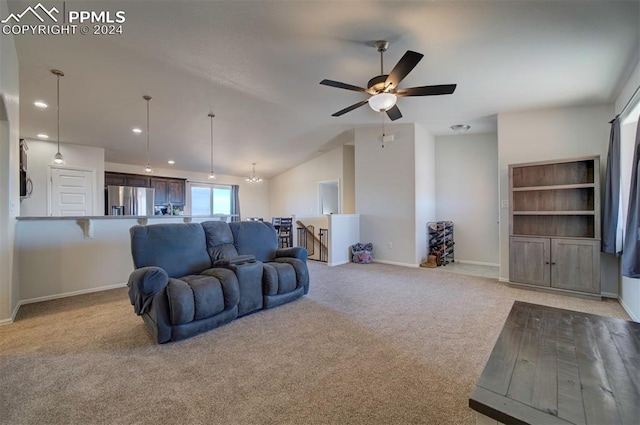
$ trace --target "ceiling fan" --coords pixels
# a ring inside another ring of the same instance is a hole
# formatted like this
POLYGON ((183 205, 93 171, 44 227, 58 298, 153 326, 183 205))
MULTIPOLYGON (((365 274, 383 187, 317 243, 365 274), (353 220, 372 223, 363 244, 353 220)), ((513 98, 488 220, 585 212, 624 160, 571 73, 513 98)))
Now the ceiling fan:
POLYGON ((413 51, 407 51, 389 74, 384 74, 383 65, 383 55, 389 46, 389 41, 378 40, 374 44, 380 54, 380 62, 381 74, 369 80, 366 89, 361 87, 326 79, 322 80, 319 84, 365 93, 371 95, 369 98, 354 104, 331 115, 337 117, 356 109, 368 103, 372 109, 378 112, 386 112, 390 119, 394 121, 403 117, 396 103, 398 97, 413 96, 451 95, 456 89, 456 84, 436 85, 399 89, 398 85, 413 69, 417 65, 424 55, 413 51))

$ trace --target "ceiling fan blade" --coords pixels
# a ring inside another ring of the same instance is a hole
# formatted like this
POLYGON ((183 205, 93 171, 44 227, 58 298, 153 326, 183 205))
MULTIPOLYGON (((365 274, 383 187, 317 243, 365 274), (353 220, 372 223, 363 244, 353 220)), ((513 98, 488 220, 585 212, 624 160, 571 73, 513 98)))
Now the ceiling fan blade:
POLYGON ((402 118, 402 115, 397 105, 394 105, 393 107, 386 111, 387 114, 391 121, 394 121, 400 118, 402 118))
POLYGON ((348 84, 331 80, 325 79, 320 82, 321 85, 323 85, 350 90, 360 92, 367 92, 367 90, 363 88, 348 84))
POLYGON ((447 85, 439 85, 425 86, 409 88, 398 90, 396 94, 398 97, 413 96, 422 96, 441 95, 445 95, 452 94, 455 90, 457 86, 456 84, 449 84, 447 85))
POLYGON ((397 88, 399 84, 411 71, 419 62, 424 55, 413 51, 408 50, 396 65, 388 76, 385 82, 385 87, 397 88))
POLYGON ((352 105, 348 107, 333 114, 332 115, 332 116, 337 117, 360 107, 366 104, 367 104, 369 99, 367 99, 352 105))

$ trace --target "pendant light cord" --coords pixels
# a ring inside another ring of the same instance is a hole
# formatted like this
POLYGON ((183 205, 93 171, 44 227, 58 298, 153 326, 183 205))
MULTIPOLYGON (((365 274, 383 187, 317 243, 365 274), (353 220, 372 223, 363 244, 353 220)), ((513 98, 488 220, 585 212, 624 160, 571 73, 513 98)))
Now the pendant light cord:
POLYGON ((60 153, 60 100, 60 75, 56 73, 57 77, 57 152, 60 153))
POLYGON ((149 131, 150 127, 149 122, 149 115, 150 117, 149 110, 149 106, 150 98, 146 98, 147 104, 147 130, 147 160, 148 158, 147 164, 150 165, 150 138, 149 131))
POLYGON ((211 125, 210 131, 211 141, 211 174, 213 174, 213 130, 213 119, 215 115, 213 114, 209 114, 211 125))
POLYGON ((383 111, 380 112, 381 116, 382 136, 382 148, 384 148, 385 129, 384 122, 384 118, 385 112, 383 111))

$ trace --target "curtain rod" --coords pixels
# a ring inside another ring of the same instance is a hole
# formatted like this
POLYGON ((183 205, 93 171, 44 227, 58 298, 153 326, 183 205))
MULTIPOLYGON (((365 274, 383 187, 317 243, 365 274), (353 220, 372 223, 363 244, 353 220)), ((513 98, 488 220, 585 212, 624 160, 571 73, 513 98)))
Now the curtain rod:
POLYGON ((630 105, 636 96, 640 91, 640 86, 638 86, 625 105, 621 111, 618 115, 618 116, 622 116, 630 105))

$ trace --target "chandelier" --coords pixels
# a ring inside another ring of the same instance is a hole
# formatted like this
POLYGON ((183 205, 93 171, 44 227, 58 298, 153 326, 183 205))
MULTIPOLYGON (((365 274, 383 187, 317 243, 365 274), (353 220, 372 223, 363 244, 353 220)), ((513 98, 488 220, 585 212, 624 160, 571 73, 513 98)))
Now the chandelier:
POLYGON ((252 175, 246 178, 246 181, 250 183, 257 183, 262 182, 262 178, 256 175, 255 167, 256 163, 252 163, 253 167, 253 170, 252 175))

